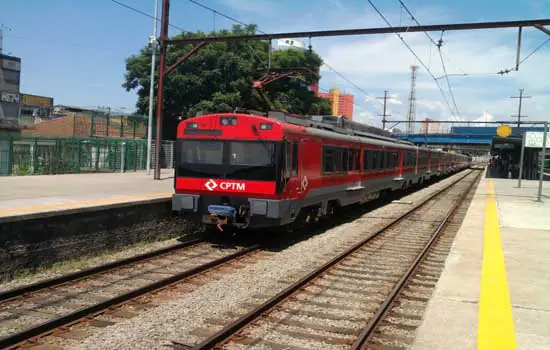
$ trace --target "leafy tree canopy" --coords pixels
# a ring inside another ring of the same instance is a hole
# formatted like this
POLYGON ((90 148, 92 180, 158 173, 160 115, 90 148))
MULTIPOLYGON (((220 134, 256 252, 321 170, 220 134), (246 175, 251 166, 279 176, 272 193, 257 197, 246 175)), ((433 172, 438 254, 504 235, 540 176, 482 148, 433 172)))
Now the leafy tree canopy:
MULTIPOLYGON (((176 116, 191 117, 199 111, 210 112, 230 112, 238 108, 266 110, 265 101, 258 91, 252 87, 253 81, 259 78, 265 71, 268 60, 268 42, 254 41, 244 42, 211 43, 197 52, 180 65, 165 78, 164 102, 164 138, 175 139, 175 127, 178 121, 176 116)), ((283 78, 264 87, 263 91, 275 108, 298 114, 330 114, 329 102, 325 99, 317 97, 308 88, 311 83, 319 79, 318 75, 304 74, 294 77, 283 78)), ((139 55, 134 55, 126 59, 126 72, 123 87, 128 91, 137 89, 138 95, 137 106, 139 113, 148 113, 151 60, 151 49, 146 47, 141 50, 139 55)), ((314 51, 295 50, 273 50, 271 65, 275 69, 306 67, 317 73, 323 61, 314 51)), ((192 45, 178 46, 170 45, 167 52, 166 67, 170 66, 192 49, 192 45)), ((221 30, 209 34, 221 36, 256 34, 256 25, 245 26, 236 25, 230 30, 221 30)), ((202 32, 177 34, 174 39, 208 35, 202 32)), ((158 81, 158 68, 155 80, 158 81)))

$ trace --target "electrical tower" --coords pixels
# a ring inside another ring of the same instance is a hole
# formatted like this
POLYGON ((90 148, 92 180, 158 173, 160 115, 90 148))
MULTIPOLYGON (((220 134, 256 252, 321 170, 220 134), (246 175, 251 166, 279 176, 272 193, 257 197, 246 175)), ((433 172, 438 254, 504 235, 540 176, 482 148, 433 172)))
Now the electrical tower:
POLYGON ((520 96, 513 96, 509 98, 518 98, 519 100, 518 112, 517 116, 512 115, 512 117, 517 117, 517 122, 518 134, 520 131, 521 118, 526 117, 528 116, 522 115, 521 114, 522 106, 522 102, 524 98, 531 98, 531 96, 523 96, 523 93, 524 89, 519 89, 520 92, 520 96))
POLYGON ((416 110, 416 73, 419 66, 411 65, 411 84, 409 100, 409 108, 407 118, 407 123, 406 134, 410 134, 414 133, 415 126, 416 110))
POLYGON ((383 105, 383 114, 378 116, 382 116, 383 117, 382 122, 382 129, 385 130, 385 126, 387 121, 386 117, 391 115, 386 114, 387 101, 389 97, 388 96, 388 90, 384 91, 384 96, 382 97, 377 97, 377 99, 382 99, 384 100, 383 105))

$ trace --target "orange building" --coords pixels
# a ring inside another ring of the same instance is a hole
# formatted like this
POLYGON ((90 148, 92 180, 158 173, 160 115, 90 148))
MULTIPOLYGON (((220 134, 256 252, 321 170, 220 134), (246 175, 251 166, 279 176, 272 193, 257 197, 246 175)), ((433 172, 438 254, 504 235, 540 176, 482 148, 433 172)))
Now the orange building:
POLYGON ((339 89, 332 89, 327 93, 318 92, 317 95, 320 97, 329 99, 331 104, 332 115, 342 115, 346 117, 350 120, 354 119, 353 118, 353 112, 354 96, 350 94, 341 94, 339 89))

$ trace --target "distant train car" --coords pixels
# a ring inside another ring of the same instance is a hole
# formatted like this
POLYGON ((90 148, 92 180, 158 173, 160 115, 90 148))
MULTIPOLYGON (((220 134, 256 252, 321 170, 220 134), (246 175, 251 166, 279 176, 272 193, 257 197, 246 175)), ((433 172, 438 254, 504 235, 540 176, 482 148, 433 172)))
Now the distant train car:
POLYGON ((175 191, 173 198, 173 210, 206 225, 215 225, 222 230, 225 224, 239 229, 284 226, 299 220, 314 221, 333 212, 335 208, 377 199, 383 192, 401 189, 422 182, 432 177, 445 175, 468 166, 469 162, 466 156, 423 148, 390 137, 372 133, 372 127, 348 121, 340 117, 299 117, 271 111, 267 116, 229 113, 205 115, 185 120, 178 125, 177 136, 175 191))

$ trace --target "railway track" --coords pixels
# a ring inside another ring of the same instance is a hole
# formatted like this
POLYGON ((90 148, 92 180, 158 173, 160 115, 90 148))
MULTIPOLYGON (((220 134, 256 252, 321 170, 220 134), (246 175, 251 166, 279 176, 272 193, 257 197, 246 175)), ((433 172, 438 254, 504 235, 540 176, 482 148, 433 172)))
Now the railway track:
POLYGON ((415 328, 420 321, 422 312, 417 304, 427 303, 426 295, 415 296, 415 292, 435 286, 439 275, 432 267, 444 264, 445 244, 449 247, 453 240, 447 236, 440 237, 448 228, 453 227, 453 219, 482 172, 474 170, 416 205, 411 210, 271 298, 229 324, 218 323, 211 326, 218 332, 194 347, 184 344, 173 343, 183 349, 209 349, 213 348, 240 349, 250 347, 282 349, 348 349, 379 348, 380 344, 395 346, 406 344, 411 335, 402 335, 415 328))
MULTIPOLYGON (((94 319, 100 316, 111 315, 115 318, 122 306, 130 305, 135 309, 146 309, 152 305, 141 298, 149 294, 158 292, 190 279, 195 279, 203 274, 232 264, 260 251, 260 244, 242 248, 221 249, 216 245, 198 239, 159 250, 29 285, 0 293, 0 348, 15 348, 36 344, 41 337, 52 334, 62 334, 70 331, 70 327, 80 322, 87 322, 100 327, 115 323, 110 321, 94 319)), ((125 317, 124 313, 118 317, 125 317)))

